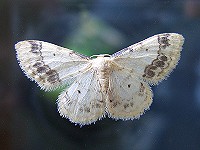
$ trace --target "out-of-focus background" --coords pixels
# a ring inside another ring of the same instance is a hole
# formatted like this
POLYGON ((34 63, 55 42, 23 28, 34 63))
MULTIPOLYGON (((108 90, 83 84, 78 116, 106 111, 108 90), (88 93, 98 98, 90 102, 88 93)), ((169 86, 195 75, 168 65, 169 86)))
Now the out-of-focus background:
POLYGON ((84 1, 80 0, 0 0, 0 149, 3 150, 62 149, 79 150, 77 149, 96 150, 108 149, 113 150, 173 150, 200 150, 200 1, 196 0, 88 0, 84 1), (138 120, 128 121, 117 121, 107 118, 90 125, 81 127, 69 122, 68 120, 60 117, 57 111, 56 100, 60 91, 52 92, 44 92, 37 87, 35 83, 28 80, 19 67, 16 58, 14 44, 20 40, 33 39, 42 40, 75 50, 89 56, 95 54, 107 53, 111 54, 134 43, 156 34, 166 32, 174 32, 182 34, 185 38, 185 42, 179 64, 167 80, 152 88, 154 93, 154 101, 149 111, 138 120))

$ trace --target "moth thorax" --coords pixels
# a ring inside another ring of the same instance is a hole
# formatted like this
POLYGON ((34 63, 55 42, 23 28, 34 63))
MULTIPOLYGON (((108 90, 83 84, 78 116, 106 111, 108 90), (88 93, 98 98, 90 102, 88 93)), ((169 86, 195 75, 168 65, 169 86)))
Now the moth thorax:
POLYGON ((111 68, 110 67, 110 63, 109 58, 105 57, 98 57, 92 62, 96 64, 93 64, 94 69, 96 69, 100 84, 103 92, 106 92, 108 88, 109 82, 109 77, 111 68))

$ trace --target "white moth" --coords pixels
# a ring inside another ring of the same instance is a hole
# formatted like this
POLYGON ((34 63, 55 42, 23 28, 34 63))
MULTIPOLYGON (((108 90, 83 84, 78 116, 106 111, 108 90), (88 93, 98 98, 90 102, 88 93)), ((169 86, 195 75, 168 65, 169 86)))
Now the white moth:
POLYGON ((184 40, 182 35, 174 33, 165 33, 156 35, 119 51, 111 55, 106 54, 97 55, 96 58, 84 56, 73 51, 56 45, 41 41, 34 40, 30 40, 18 42, 15 46, 18 60, 20 66, 28 78, 34 81, 43 89, 48 91, 53 90, 68 83, 72 84, 66 90, 59 95, 57 102, 58 106, 58 110, 61 116, 68 118, 71 122, 82 125, 90 124, 107 115, 112 118, 126 120, 138 118, 147 110, 148 110, 152 102, 152 98, 153 94, 149 85, 153 85, 166 78, 175 67, 180 59, 180 54, 184 40))

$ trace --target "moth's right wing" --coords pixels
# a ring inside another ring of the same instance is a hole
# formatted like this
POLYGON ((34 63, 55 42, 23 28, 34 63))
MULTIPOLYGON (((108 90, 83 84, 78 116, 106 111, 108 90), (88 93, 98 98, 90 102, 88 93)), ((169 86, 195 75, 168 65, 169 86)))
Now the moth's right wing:
POLYGON ((28 40, 26 41, 22 41, 17 43, 15 46, 18 61, 20 66, 28 78, 35 81, 42 89, 48 90, 52 90, 69 82, 73 81, 73 80, 78 74, 82 73, 88 69, 90 65, 89 58, 90 60, 90 58, 80 54, 74 52, 74 51, 49 43, 41 41, 33 40, 28 40))
POLYGON ((180 52, 181 52, 184 41, 184 39, 182 35, 175 33, 165 33, 161 34, 158 34, 144 40, 140 42, 130 46, 124 49, 113 54, 111 57, 116 64, 122 68, 125 68, 132 71, 138 78, 143 79, 149 83, 152 84, 156 84, 166 78, 176 66, 180 58, 180 52))
POLYGON ((108 99, 106 102, 106 106, 108 111, 108 115, 113 118, 117 119, 121 119, 125 120, 138 118, 141 116, 140 115, 144 114, 145 110, 148 110, 152 102, 152 97, 153 95, 151 91, 150 87, 147 83, 140 80, 129 71, 125 69, 119 69, 115 68, 110 75, 110 80, 108 92, 108 99))

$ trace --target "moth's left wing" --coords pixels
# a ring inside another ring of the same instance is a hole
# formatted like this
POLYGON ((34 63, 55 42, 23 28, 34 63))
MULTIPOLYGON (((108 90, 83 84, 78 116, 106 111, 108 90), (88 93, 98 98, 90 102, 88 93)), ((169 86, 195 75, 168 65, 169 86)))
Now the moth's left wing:
POLYGON ((101 87, 97 75, 96 71, 94 71, 91 67, 91 69, 84 73, 78 76, 77 78, 71 86, 60 95, 57 101, 58 106, 58 110, 61 116, 68 118, 71 122, 76 123, 82 125, 89 124, 96 121, 97 120, 102 118, 105 114, 105 98, 101 90, 101 87))
POLYGON ((47 90, 51 90, 56 88, 69 82, 72 82, 74 78, 78 75, 82 73, 89 68, 90 65, 89 58, 80 54, 76 53, 73 51, 69 49, 65 48, 49 43, 41 41, 33 40, 28 40, 26 41, 22 41, 17 43, 15 46, 18 61, 20 66, 28 78, 29 78, 34 81, 43 89, 47 90))
POLYGON ((130 70, 137 76, 151 84, 156 84, 160 81, 162 80, 174 69, 178 62, 180 58, 180 54, 184 40, 183 36, 179 34, 173 33, 163 33, 165 34, 161 34, 155 35, 149 38, 126 48, 113 54, 111 57, 116 64, 122 68, 124 68, 130 70))

